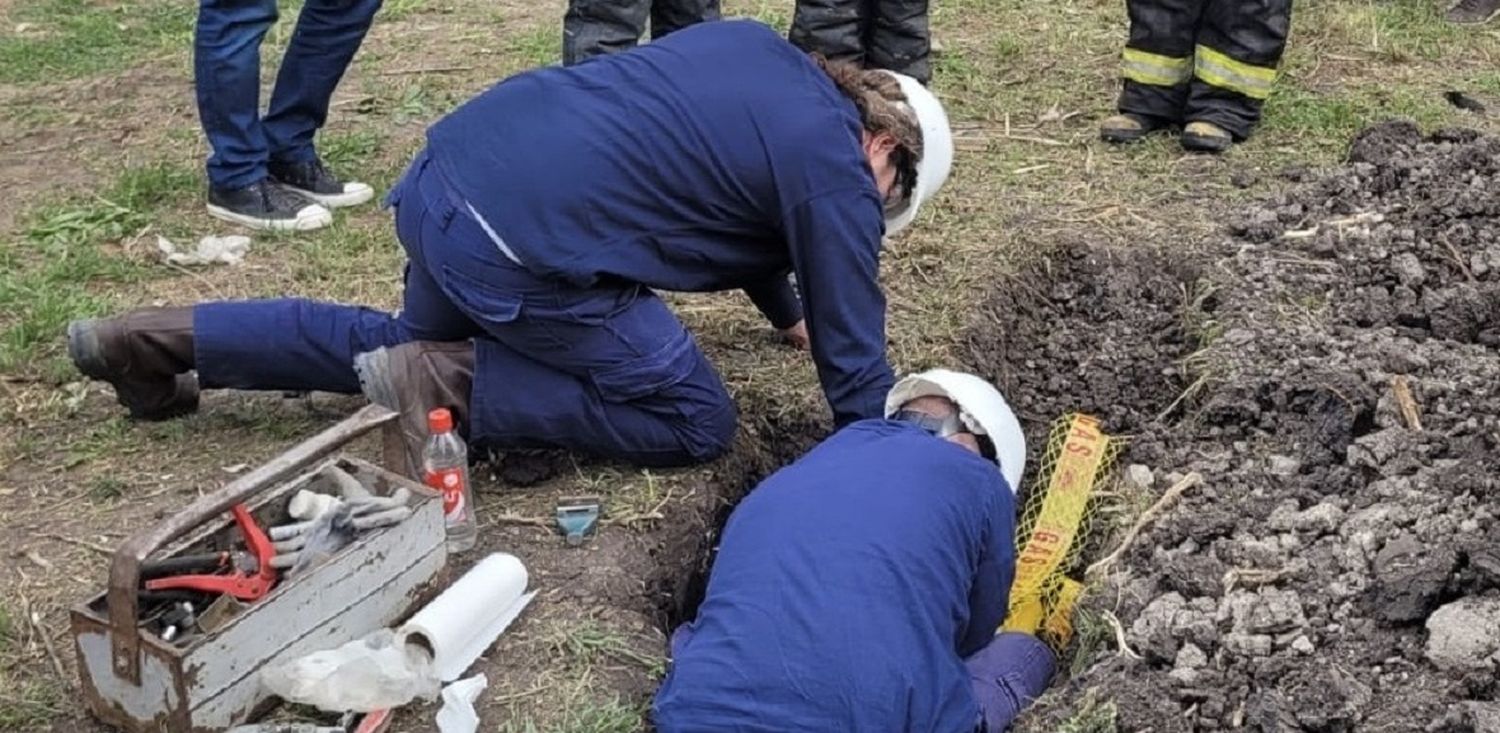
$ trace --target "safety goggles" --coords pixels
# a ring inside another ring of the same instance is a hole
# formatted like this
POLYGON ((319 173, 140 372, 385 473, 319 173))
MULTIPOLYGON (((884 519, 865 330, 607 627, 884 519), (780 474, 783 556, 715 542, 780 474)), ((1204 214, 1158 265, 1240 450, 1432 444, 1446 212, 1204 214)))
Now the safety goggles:
POLYGON ((989 460, 995 460, 997 455, 994 444, 987 435, 975 433, 965 426, 957 413, 951 413, 942 419, 915 410, 899 410, 890 419, 908 423, 918 427, 937 437, 945 439, 959 433, 969 433, 973 435, 979 447, 980 455, 989 460))
POLYGON ((893 415, 891 419, 911 424, 922 429, 939 438, 945 438, 968 431, 958 416, 957 412, 952 412, 944 418, 935 417, 922 412, 911 410, 900 410, 893 415))

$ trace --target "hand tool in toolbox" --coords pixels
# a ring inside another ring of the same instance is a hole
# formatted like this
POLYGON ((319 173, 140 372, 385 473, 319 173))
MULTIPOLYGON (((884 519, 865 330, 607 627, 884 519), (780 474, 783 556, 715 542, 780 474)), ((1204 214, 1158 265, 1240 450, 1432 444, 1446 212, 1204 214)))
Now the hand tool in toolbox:
POLYGON ((250 552, 221 552, 204 555, 191 555, 142 563, 140 573, 147 591, 184 589, 231 595, 236 599, 248 601, 258 600, 270 592, 277 579, 277 573, 270 563, 275 554, 270 539, 254 520, 246 506, 242 503, 233 506, 232 513, 250 552), (227 568, 227 573, 209 573, 227 568))

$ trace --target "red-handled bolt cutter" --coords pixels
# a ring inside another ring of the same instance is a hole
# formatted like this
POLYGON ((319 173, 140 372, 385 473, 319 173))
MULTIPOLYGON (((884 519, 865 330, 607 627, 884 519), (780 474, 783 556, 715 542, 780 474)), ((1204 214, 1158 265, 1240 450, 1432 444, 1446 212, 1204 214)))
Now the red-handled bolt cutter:
MULTIPOLYGON (((255 521, 244 504, 233 506, 232 513, 243 535, 249 553, 217 553, 201 557, 203 570, 229 566, 231 572, 220 574, 191 574, 151 579, 145 582, 145 588, 152 591, 178 589, 185 589, 229 595, 239 600, 250 601, 258 600, 268 594, 279 576, 270 563, 275 553, 270 539, 255 521)), ((175 563, 179 567, 183 564, 192 565, 193 558, 168 559, 163 564, 175 563)), ((142 576, 149 576, 153 574, 149 567, 143 567, 142 576)))

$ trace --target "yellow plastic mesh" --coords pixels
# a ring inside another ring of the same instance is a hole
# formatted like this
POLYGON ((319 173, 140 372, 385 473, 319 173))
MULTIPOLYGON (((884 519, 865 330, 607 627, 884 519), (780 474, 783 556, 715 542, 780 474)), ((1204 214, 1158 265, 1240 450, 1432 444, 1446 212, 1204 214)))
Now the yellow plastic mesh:
POLYGON ((1017 528, 1017 570, 1010 594, 1010 608, 1001 630, 1040 634, 1056 647, 1065 646, 1072 632, 1071 617, 1084 585, 1067 574, 1073 570, 1093 519, 1095 489, 1111 468, 1121 443, 1100 431, 1097 419, 1087 415, 1069 413, 1054 423, 1037 477, 1037 483, 1021 513, 1017 528))

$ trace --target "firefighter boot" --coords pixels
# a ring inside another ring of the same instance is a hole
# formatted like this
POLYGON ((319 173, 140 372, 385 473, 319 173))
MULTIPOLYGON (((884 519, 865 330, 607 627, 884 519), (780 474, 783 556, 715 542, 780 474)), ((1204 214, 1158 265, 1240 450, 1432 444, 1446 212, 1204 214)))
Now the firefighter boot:
POLYGON ((1233 145, 1233 137, 1231 133, 1218 126, 1207 122, 1196 121, 1187 123, 1182 134, 1181 142, 1184 148, 1191 151, 1218 154, 1226 151, 1233 145))
POLYGON ((1100 136, 1102 140, 1114 144, 1125 144, 1137 142, 1149 134, 1166 126, 1158 119, 1136 114, 1123 113, 1109 117, 1102 122, 1100 128, 1100 136))
POLYGON ((467 417, 475 364, 474 347, 471 341, 447 342, 431 342, 417 341, 358 354, 353 362, 363 393, 370 401, 400 414, 400 424, 408 458, 407 475, 417 480, 422 478, 422 451, 428 437, 427 414, 435 408, 450 409, 461 434, 467 433, 467 417))
POLYGON ((67 328, 68 353, 76 368, 88 377, 108 382, 114 387, 118 402, 127 408, 131 417, 142 420, 163 420, 193 412, 198 408, 199 392, 196 378, 189 374, 194 365, 193 344, 193 317, 191 308, 151 308, 134 311, 115 318, 74 320, 67 328))

